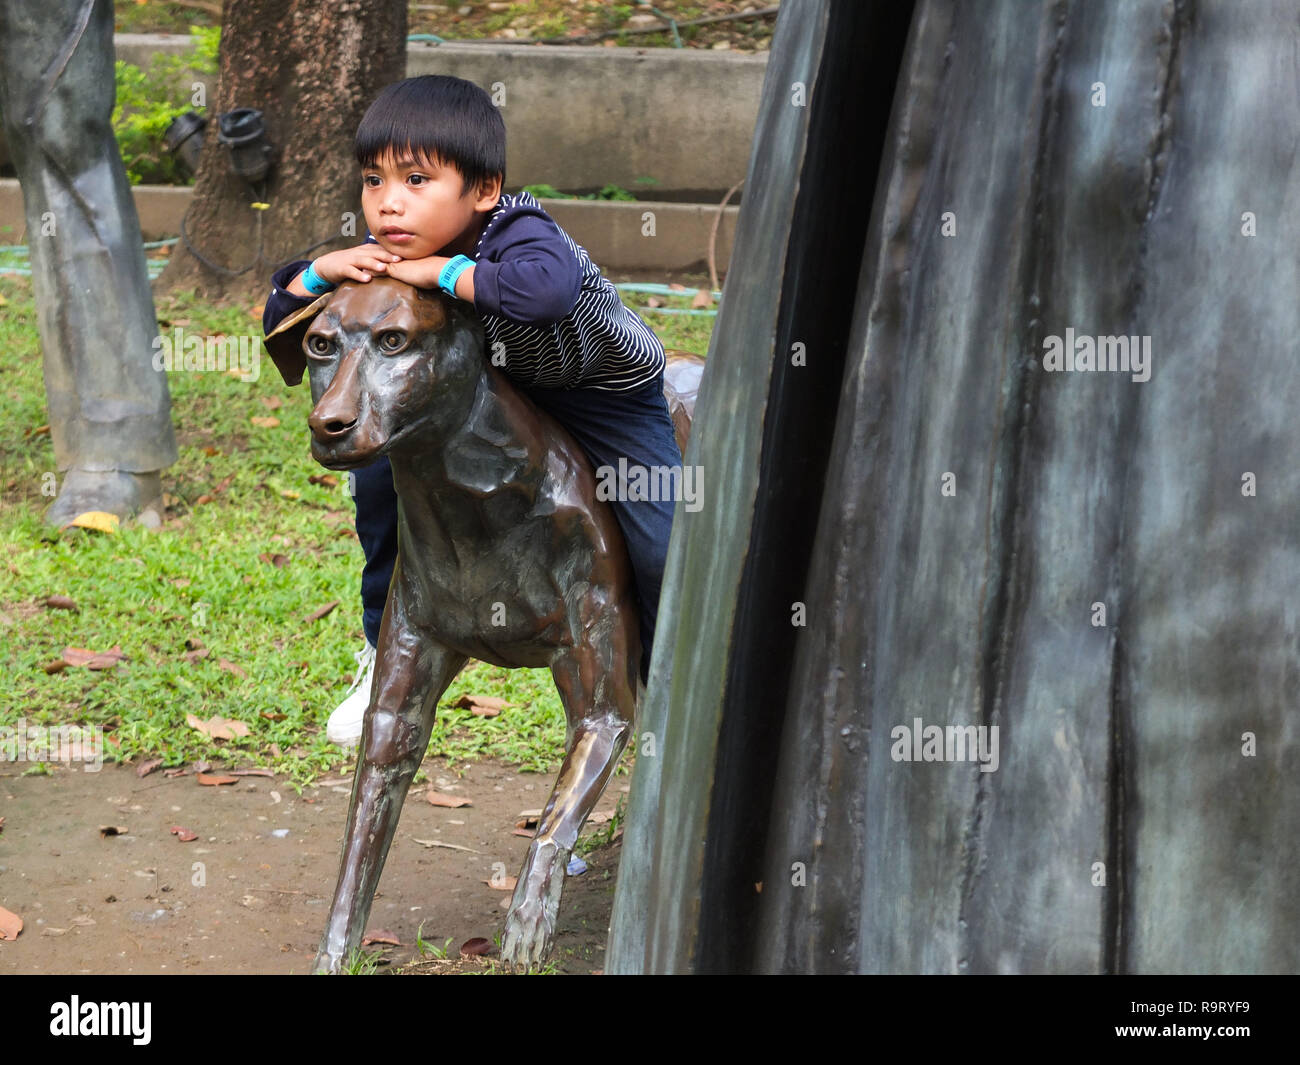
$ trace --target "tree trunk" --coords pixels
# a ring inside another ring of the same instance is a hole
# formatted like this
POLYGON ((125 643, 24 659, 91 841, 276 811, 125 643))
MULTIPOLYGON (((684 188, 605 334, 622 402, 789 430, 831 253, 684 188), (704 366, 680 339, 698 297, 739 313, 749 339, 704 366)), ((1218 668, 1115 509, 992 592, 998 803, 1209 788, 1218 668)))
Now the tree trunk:
POLYGON ((226 0, 223 6, 218 96, 207 109, 208 120, 193 200, 171 259, 157 283, 158 291, 193 290, 211 301, 262 302, 273 270, 284 263, 359 243, 366 237, 360 206, 360 183, 353 155, 353 138, 361 117, 381 87, 405 77, 407 10, 404 0, 342 0, 326 5, 299 3, 294 0, 226 0), (272 148, 271 169, 264 181, 253 187, 233 170, 230 150, 218 143, 218 116, 236 108, 260 109, 272 148), (269 205, 265 210, 251 206, 258 201, 269 205))

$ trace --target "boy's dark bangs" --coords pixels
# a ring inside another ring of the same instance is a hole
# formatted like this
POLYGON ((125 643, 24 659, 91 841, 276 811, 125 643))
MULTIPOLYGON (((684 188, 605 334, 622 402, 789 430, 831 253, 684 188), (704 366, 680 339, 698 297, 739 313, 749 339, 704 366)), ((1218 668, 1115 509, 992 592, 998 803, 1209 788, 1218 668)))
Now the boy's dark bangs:
POLYGON ((357 130, 354 147, 357 161, 362 168, 377 166, 380 159, 392 151, 400 158, 428 159, 444 166, 453 166, 462 174, 464 194, 469 192, 483 179, 500 173, 504 182, 504 122, 485 91, 469 82, 450 77, 431 75, 409 79, 386 87, 368 109, 357 130))

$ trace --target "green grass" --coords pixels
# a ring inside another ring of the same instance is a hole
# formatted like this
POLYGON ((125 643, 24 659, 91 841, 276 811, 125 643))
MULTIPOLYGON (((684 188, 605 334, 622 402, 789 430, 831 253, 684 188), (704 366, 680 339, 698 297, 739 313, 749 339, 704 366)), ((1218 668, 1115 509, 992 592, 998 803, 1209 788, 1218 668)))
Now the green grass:
MULTIPOLYGON (((0 725, 100 725, 107 734, 107 760, 164 758, 167 766, 200 760, 269 766, 300 785, 341 762, 341 751, 324 740, 324 720, 347 690, 363 640, 358 583, 364 555, 352 535, 353 505, 343 488, 309 482, 325 472, 310 459, 306 422, 311 400, 306 387, 286 388, 267 357, 256 383, 215 372, 168 374, 180 460, 163 474, 169 518, 157 532, 129 525, 114 533, 50 531, 41 520, 50 498, 41 492, 57 475, 49 435, 33 432, 47 422, 37 325, 29 278, 0 275, 0 563, 0 725), (128 660, 106 672, 73 667, 50 675, 43 670, 69 646, 101 651, 118 645, 128 660), (210 740, 185 723, 190 713, 205 719, 215 714, 247 723, 251 735, 228 742, 210 740), (54 594, 75 600, 79 612, 48 609, 43 601, 54 594), (210 654, 194 662, 186 659, 187 641, 199 641, 210 654), (304 618, 335 599, 340 606, 314 623, 304 618), (253 416, 279 418, 278 427, 256 427, 253 416), (283 567, 258 558, 263 555, 285 555, 283 567)), ((505 670, 475 661, 457 678, 442 700, 429 750, 452 763, 489 756, 531 772, 552 773, 559 767, 565 730, 561 706, 548 670, 505 670), (465 693, 499 696, 514 704, 496 718, 480 718, 448 704, 465 693)), ((160 331, 261 336, 260 318, 243 307, 216 308, 184 297, 158 299, 160 331)), ((645 315, 667 346, 705 352, 714 318, 645 315)))

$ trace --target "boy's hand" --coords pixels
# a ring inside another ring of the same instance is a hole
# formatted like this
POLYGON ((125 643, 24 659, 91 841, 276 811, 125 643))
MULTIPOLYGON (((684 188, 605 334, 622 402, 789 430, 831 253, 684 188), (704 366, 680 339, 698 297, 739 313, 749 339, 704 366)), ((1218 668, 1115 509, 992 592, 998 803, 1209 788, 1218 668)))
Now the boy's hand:
POLYGON ((315 261, 315 271, 323 280, 336 285, 346 280, 369 281, 372 274, 385 274, 391 264, 400 260, 400 256, 387 252, 374 243, 366 243, 357 247, 332 252, 322 256, 315 261))
MULTIPOLYGON (((417 259, 401 260, 390 265, 387 270, 387 276, 403 281, 416 287, 436 290, 440 289, 439 280, 442 271, 452 257, 434 255, 417 259)), ((459 274, 455 287, 455 295, 462 300, 473 304, 475 298, 474 279, 475 265, 470 265, 459 274)))
POLYGON ((400 260, 388 268, 387 275, 418 288, 438 289, 440 273, 449 261, 449 257, 435 255, 417 259, 400 260))

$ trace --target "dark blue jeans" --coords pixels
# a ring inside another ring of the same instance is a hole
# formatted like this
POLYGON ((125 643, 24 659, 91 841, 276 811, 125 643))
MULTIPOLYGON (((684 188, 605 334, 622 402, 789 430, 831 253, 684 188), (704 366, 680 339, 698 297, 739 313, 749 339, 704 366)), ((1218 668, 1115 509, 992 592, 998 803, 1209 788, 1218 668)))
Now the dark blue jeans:
MULTIPOLYGON (((663 393, 662 376, 642 388, 626 393, 586 389, 521 389, 531 400, 558 420, 582 447, 594 467, 608 466, 618 470, 620 457, 631 467, 681 467, 682 460, 663 393)), ((355 471, 356 530, 366 558, 362 578, 363 624, 368 642, 376 645, 397 549, 397 508, 388 459, 384 458, 355 471)), ((639 603, 642 646, 641 677, 647 679, 660 592, 675 503, 668 499, 611 501, 629 551, 639 603)))

